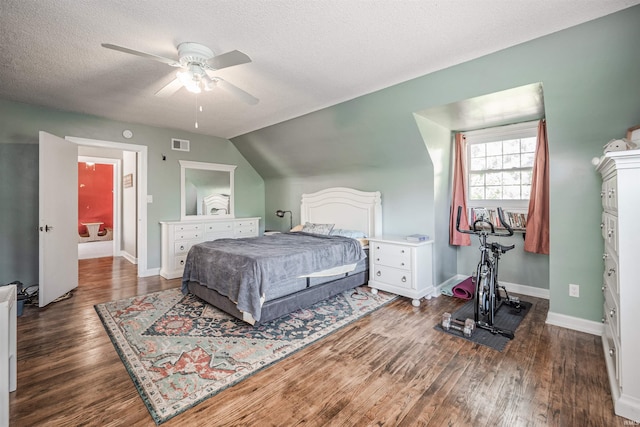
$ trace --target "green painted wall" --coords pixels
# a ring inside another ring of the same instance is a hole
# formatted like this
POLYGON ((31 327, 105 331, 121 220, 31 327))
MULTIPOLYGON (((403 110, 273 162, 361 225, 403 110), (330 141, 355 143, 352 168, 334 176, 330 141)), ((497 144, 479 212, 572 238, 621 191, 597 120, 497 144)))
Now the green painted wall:
POLYGON ((237 217, 248 216, 264 217, 264 199, 265 189, 263 180, 229 140, 180 131, 113 121, 92 116, 59 111, 0 100, 0 239, 0 284, 18 280, 26 284, 38 283, 38 132, 42 130, 61 137, 70 136, 148 146, 148 194, 153 195, 153 203, 148 204, 147 269, 160 268, 160 220, 180 220, 180 159, 230 164, 238 165, 235 174, 235 212, 237 217), (171 137, 190 140, 190 153, 170 150, 171 137), (124 129, 133 130, 134 137, 128 140, 121 137, 124 129), (166 161, 162 161, 162 154, 166 154, 166 161))
POLYGON ((414 118, 419 129, 433 165, 433 180, 434 194, 433 205, 434 217, 433 232, 431 236, 434 240, 434 282, 437 286, 457 274, 458 270, 456 260, 457 253, 456 248, 449 245, 449 233, 448 229, 449 223, 450 204, 452 188, 452 157, 454 143, 451 130, 419 115, 415 115, 414 118))
MULTIPOLYGON (((269 213, 279 208, 294 208, 301 193, 329 186, 347 186, 368 190, 381 190, 383 195, 385 233, 421 232, 434 235, 436 213, 442 209, 434 198, 434 167, 412 114, 425 109, 537 82, 543 82, 550 153, 551 250, 548 277, 552 312, 599 322, 602 312, 602 240, 600 234, 600 180, 589 160, 602 154, 602 147, 609 139, 623 137, 627 128, 640 122, 640 56, 636 45, 640 37, 640 5, 618 13, 453 67, 323 110, 236 138, 231 140, 265 179, 267 228, 278 228, 282 223, 269 213), (581 284, 581 298, 568 297, 568 283, 581 284)), ((526 266, 512 266, 520 271, 532 266, 527 260, 526 266)), ((547 274, 537 271, 531 277, 547 274)))
POLYGON ((38 222, 38 146, 34 144, 16 143, 5 143, 0 145, 0 286, 18 280, 28 285, 38 282, 38 234, 37 230, 38 222))

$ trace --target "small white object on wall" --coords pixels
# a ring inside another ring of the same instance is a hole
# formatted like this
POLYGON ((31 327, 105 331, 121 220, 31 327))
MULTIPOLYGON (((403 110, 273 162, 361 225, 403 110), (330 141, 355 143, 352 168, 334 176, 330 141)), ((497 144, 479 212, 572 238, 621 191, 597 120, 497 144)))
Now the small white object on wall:
POLYGON ((133 132, 130 130, 124 130, 123 133, 122 132, 124 138, 129 139, 133 137, 133 132))
POLYGON ((190 151, 190 141, 188 140, 184 140, 175 138, 171 138, 171 148, 172 150, 183 151, 190 151))

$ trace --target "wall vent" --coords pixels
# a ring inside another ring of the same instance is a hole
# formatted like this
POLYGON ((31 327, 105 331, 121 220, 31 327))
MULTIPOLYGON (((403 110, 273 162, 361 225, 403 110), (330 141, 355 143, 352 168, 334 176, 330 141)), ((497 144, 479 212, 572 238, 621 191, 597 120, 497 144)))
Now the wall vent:
POLYGON ((190 141, 188 140, 184 140, 175 138, 171 138, 171 146, 172 150, 183 151, 190 151, 190 141))

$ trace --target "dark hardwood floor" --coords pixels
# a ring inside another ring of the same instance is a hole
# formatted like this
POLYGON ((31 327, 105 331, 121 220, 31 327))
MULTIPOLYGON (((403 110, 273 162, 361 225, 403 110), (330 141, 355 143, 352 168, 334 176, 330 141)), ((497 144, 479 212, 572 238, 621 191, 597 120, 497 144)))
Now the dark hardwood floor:
MULTIPOLYGON (((619 426, 634 424, 614 415, 600 337, 544 324, 549 301, 523 296, 533 307, 504 351, 498 352, 434 330, 443 311, 452 311, 464 302, 454 298, 440 297, 425 301, 416 309, 408 299, 401 298, 168 421, 165 426, 237 426, 337 425, 342 426, 619 426)), ((42 309, 27 305, 18 321, 18 388, 10 397, 10 426, 72 426, 83 425, 116 426, 155 426, 93 308, 94 304, 180 286, 179 280, 166 280, 159 277, 137 278, 135 266, 120 258, 80 260, 80 284, 73 296, 42 309)))

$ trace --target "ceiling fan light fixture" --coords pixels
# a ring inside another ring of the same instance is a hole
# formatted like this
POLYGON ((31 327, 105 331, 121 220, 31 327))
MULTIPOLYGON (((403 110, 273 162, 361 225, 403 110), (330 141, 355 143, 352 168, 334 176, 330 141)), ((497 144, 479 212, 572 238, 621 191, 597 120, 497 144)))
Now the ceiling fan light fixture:
POLYGON ((207 75, 205 73, 205 75, 202 79, 203 87, 205 91, 212 91, 216 85, 216 82, 207 75))
POLYGON ((251 58, 242 52, 235 50, 216 55, 207 47, 198 43, 190 42, 178 44, 178 60, 168 58, 108 43, 100 44, 105 48, 157 61, 181 69, 176 74, 176 78, 168 83, 155 93, 156 96, 164 98, 171 96, 183 87, 193 93, 200 93, 204 90, 209 91, 219 87, 251 105, 256 105, 260 101, 250 94, 219 77, 211 77, 206 73, 252 62, 251 58))
POLYGON ((190 68, 183 71, 177 71, 176 76, 181 83, 189 92, 196 93, 200 93, 201 91, 199 78, 190 68))

